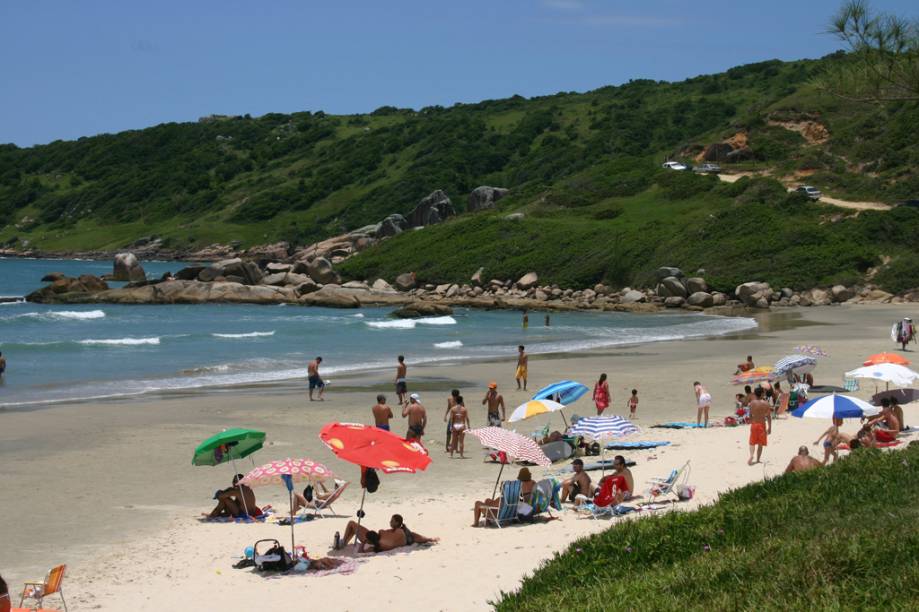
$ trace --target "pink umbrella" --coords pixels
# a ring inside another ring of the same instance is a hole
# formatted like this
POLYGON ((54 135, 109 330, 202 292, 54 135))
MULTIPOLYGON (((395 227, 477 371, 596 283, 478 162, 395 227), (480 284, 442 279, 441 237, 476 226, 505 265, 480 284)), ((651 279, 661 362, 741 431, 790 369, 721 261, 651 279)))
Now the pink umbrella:
MULTIPOLYGON (((485 446, 503 452, 512 460, 521 460, 545 467, 551 466, 551 462, 536 442, 532 439, 511 431, 498 427, 485 427, 467 430, 467 433, 477 438, 485 446)), ((504 465, 502 462, 493 492, 492 497, 495 495, 504 465)))
POLYGON ((291 548, 291 554, 294 555, 294 524, 293 501, 293 481, 299 481, 319 482, 334 477, 332 471, 324 465, 309 459, 288 459, 273 461, 253 469, 238 483, 250 486, 256 486, 272 484, 284 484, 289 492, 290 504, 291 548))

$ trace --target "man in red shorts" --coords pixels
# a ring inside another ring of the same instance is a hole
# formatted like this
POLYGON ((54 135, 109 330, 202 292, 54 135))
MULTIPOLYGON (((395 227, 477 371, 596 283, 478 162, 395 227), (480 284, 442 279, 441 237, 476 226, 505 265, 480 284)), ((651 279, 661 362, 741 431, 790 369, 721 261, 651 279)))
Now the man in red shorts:
POLYGON ((875 427, 873 433, 877 442, 886 443, 894 442, 900 430, 901 425, 892 409, 888 398, 883 398, 882 403, 882 410, 879 416, 871 420, 868 424, 875 427))
POLYGON ((749 438, 750 454, 748 465, 752 465, 760 462, 763 448, 767 445, 768 437, 771 433, 771 426, 772 418, 770 404, 763 399, 764 391, 762 387, 755 388, 755 399, 749 404, 750 416, 750 434, 749 438), (756 460, 754 463, 754 451, 756 455, 756 460))

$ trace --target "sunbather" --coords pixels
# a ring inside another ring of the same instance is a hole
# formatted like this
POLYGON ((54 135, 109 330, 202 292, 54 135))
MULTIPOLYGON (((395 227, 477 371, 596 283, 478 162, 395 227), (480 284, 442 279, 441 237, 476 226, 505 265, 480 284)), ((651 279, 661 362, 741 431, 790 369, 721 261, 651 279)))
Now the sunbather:
POLYGON ((237 474, 232 481, 232 487, 216 492, 215 497, 218 502, 215 508, 208 514, 203 515, 209 518, 228 517, 239 518, 247 516, 256 517, 262 515, 262 511, 256 504, 256 499, 250 487, 237 484, 245 477, 241 474, 237 474))
POLYGON ((592 497, 594 492, 591 482, 590 476, 583 470, 583 461, 580 459, 575 459, 572 463, 572 468, 575 474, 570 478, 565 480, 562 485, 561 496, 563 501, 567 501, 574 502, 577 495, 584 495, 588 497, 592 497))
POLYGON ((882 401, 882 410, 880 415, 870 420, 867 425, 874 427, 874 437, 879 442, 893 442, 897 437, 901 429, 900 422, 895 415, 891 408, 889 399, 885 397, 882 401))
POLYGON ((811 469, 822 466, 822 463, 809 455, 809 451, 807 446, 800 446, 797 455, 793 457, 786 469, 785 473, 805 471, 811 469))
POLYGON ((11 608, 11 597, 8 591, 8 588, 6 583, 0 575, 0 612, 10 612, 11 608))
POLYGON ((293 512, 295 513, 302 508, 315 508, 317 504, 321 503, 331 497, 334 493, 342 484, 340 481, 336 480, 332 491, 328 490, 324 483, 320 482, 318 483, 322 491, 310 490, 310 487, 305 488, 302 494, 294 492, 293 496, 294 500, 293 512), (307 499, 308 493, 312 500, 307 499))
POLYGON ((377 553, 392 550, 399 547, 438 542, 440 538, 430 538, 411 531, 404 523, 402 515, 394 514, 390 521, 390 529, 372 531, 354 521, 348 522, 342 541, 343 546, 348 544, 353 537, 360 543, 359 552, 373 552, 377 553))
MULTIPOLYGON (((523 501, 529 504, 531 500, 533 491, 536 483, 532 479, 531 473, 528 468, 524 467, 519 470, 517 478, 521 483, 521 493, 519 501, 523 501)), ((500 507, 501 497, 493 499, 487 499, 483 501, 477 501, 474 506, 474 520, 473 527, 478 527, 482 515, 489 509, 497 509, 500 507)))

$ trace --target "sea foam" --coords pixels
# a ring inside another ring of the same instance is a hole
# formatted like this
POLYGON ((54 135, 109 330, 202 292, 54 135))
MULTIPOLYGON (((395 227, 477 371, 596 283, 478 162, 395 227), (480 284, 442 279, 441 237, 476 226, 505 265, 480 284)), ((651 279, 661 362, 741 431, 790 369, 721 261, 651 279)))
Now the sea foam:
POLYGON ((275 331, 263 332, 255 332, 241 333, 212 333, 211 335, 218 338, 234 339, 274 336, 275 331))
POLYGON ((79 344, 86 345, 101 345, 124 346, 149 345, 160 345, 160 337, 152 337, 150 338, 130 338, 108 339, 87 339, 78 341, 79 344))
POLYGON ((463 346, 463 341, 447 341, 436 343, 435 342, 433 346, 436 348, 447 349, 454 348, 458 348, 463 346))
POLYGON ((414 329, 418 324, 429 325, 453 325, 458 322, 451 316, 441 316, 439 317, 430 317, 415 319, 403 319, 387 321, 373 321, 365 323, 370 327, 380 329, 414 329))

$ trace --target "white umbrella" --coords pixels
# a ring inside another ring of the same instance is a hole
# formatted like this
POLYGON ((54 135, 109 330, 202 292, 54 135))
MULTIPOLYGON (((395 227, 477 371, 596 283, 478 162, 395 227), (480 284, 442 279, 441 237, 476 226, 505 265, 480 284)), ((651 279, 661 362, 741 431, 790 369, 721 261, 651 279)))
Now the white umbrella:
POLYGON ((901 365, 885 363, 874 365, 861 367, 845 373, 846 378, 857 378, 878 380, 888 383, 892 383, 897 386, 906 387, 912 386, 919 378, 919 373, 901 365))

